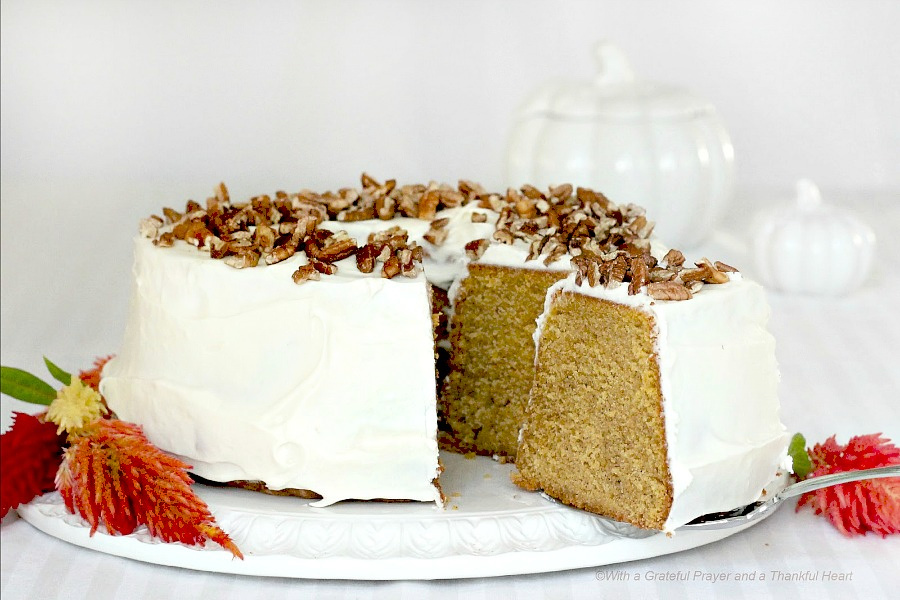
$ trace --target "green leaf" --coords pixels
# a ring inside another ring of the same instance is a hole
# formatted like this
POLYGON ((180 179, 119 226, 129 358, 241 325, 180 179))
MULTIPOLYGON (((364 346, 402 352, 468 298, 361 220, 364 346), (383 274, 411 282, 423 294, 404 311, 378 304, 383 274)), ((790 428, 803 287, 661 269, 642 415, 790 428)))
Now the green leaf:
POLYGON ((6 394, 14 398, 30 403, 48 405, 56 398, 57 392, 52 386, 35 376, 23 370, 5 366, 0 368, 0 393, 6 394))
POLYGON ((808 453, 806 449, 806 440, 802 434, 796 433, 789 444, 788 453, 791 457, 793 462, 793 470, 795 475, 800 479, 805 479, 812 470, 812 464, 808 453))
POLYGON ((71 384, 71 374, 63 370, 56 365, 45 356, 43 359, 47 367, 54 379, 67 386, 71 384))

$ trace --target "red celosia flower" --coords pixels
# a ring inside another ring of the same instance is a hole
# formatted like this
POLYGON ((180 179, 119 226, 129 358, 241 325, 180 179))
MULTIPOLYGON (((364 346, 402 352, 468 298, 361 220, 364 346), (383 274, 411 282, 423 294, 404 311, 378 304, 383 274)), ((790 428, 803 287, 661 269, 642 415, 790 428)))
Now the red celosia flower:
MULTIPOLYGON (((825 515, 839 531, 846 535, 864 534, 870 531, 884 536, 900 532, 900 478, 891 477, 847 483, 803 494, 796 508, 809 505, 819 514, 825 515)), ((834 435, 823 444, 816 444, 810 451, 813 469, 808 478, 834 473, 900 464, 900 450, 879 434, 852 437, 846 446, 837 445, 834 435)))
POLYGON ((206 504, 195 495, 190 487, 192 482, 186 470, 191 467, 157 449, 145 436, 139 426, 122 421, 101 419, 86 427, 81 433, 70 435, 70 446, 65 453, 55 481, 70 513, 77 512, 89 522, 92 535, 102 522, 111 534, 129 535, 141 524, 146 525, 150 534, 163 540, 202 545, 209 539, 230 550, 235 557, 244 558, 227 534, 218 527, 206 504))
POLYGON ((51 422, 45 422, 39 417, 15 411, 13 424, 10 430, 0 436, 0 517, 5 516, 9 510, 42 494, 54 490, 54 477, 62 459, 62 449, 66 436, 57 434, 57 425, 51 422))
POLYGON ((84 384, 98 391, 100 376, 103 366, 115 355, 110 355, 105 357, 99 357, 95 359, 93 368, 86 370, 80 372, 79 377, 84 384))

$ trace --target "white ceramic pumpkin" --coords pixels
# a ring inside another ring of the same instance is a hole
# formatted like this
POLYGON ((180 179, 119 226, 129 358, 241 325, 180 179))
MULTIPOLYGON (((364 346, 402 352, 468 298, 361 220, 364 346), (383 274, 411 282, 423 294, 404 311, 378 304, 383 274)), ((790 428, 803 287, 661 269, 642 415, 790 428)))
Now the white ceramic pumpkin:
POLYGON ((763 212, 758 215, 751 229, 750 243, 757 277, 767 286, 786 292, 814 295, 836 296, 848 293, 858 288, 867 278, 871 269, 876 243, 875 234, 869 226, 848 210, 823 204, 818 188, 809 180, 800 180, 797 185, 797 200, 793 206, 763 212))
POLYGON ((519 110, 508 142, 507 157, 508 184, 515 186, 530 183, 542 187, 566 182, 600 190, 618 204, 633 203, 644 206, 656 226, 655 232, 666 244, 683 249, 699 244, 710 234, 730 203, 733 192, 733 148, 724 124, 711 104, 687 91, 674 86, 638 80, 621 49, 604 41, 595 48, 599 71, 594 81, 550 82, 538 90, 519 110))

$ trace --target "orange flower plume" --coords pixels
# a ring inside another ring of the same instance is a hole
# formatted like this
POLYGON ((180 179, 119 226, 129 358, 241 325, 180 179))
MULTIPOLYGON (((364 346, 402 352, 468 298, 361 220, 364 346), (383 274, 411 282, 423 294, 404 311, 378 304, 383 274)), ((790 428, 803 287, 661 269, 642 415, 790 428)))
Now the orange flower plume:
POLYGON ((69 436, 70 447, 65 450, 62 463, 56 477, 56 485, 69 511, 81 514, 91 526, 92 535, 102 523, 111 534, 129 535, 141 524, 146 525, 151 535, 168 542, 175 541, 203 546, 207 540, 217 543, 239 558, 244 557, 229 536, 217 526, 206 504, 193 493, 187 471, 190 467, 153 446, 137 425, 117 420, 100 419, 80 432, 69 436))
MULTIPOLYGON (((883 536, 900 532, 900 478, 892 477, 847 483, 804 494, 798 503, 797 510, 804 506, 811 506, 817 514, 826 516, 839 531, 848 536, 865 534, 870 531, 883 536)), ((900 464, 900 450, 880 434, 853 436, 845 447, 837 444, 833 435, 823 444, 816 444, 809 453, 814 467, 808 478, 834 473, 900 464)))
POLYGON ((102 370, 105 365, 115 355, 109 355, 105 357, 99 357, 95 359, 93 367, 91 369, 80 371, 79 377, 85 385, 89 386, 95 390, 99 391, 99 384, 102 370))

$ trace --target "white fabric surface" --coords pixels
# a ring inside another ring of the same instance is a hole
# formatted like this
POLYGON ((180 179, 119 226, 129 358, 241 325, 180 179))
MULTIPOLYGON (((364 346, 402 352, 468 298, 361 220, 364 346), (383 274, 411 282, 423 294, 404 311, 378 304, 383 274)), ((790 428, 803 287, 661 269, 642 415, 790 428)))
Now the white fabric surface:
MULTIPOLYGON (((180 598, 292 598, 296 597, 375 598, 615 597, 620 598, 670 597, 715 598, 749 597, 889 598, 900 588, 896 564, 900 551, 900 536, 847 538, 809 511, 794 514, 792 501, 768 521, 718 543, 679 554, 609 567, 524 576, 437 582, 360 582, 254 578, 189 571, 140 563, 72 546, 41 533, 11 513, 0 528, 0 588, 4 600, 40 598, 141 599, 180 598), (646 581, 647 574, 672 573, 688 581, 646 581), (806 572, 819 574, 818 581, 787 581, 774 571, 796 578, 806 572), (821 581, 825 571, 849 574, 850 581, 821 581), (728 574, 728 581, 703 581, 704 574, 728 574), (756 581, 734 581, 737 573, 756 573, 756 581), (627 580, 600 580, 613 575, 627 580)), ((900 277, 896 268, 900 257, 900 205, 897 194, 857 194, 849 200, 878 232, 878 256, 872 277, 853 296, 827 299, 770 294, 773 332, 782 374, 781 396, 783 420, 790 430, 803 432, 811 443, 835 434, 842 443, 851 435, 880 431, 900 443, 900 369, 897 364, 900 335, 900 277)), ((45 247, 38 252, 4 235, 2 364, 43 372, 40 356, 46 354, 65 367, 87 366, 94 355, 116 351, 127 304, 130 229, 122 224, 158 207, 139 198, 132 205, 135 215, 115 214, 98 224, 61 204, 45 247), (70 218, 87 229, 62 227, 70 218)), ((707 246, 694 252, 751 269, 743 251, 742 226, 750 207, 761 204, 744 197, 727 227, 707 246)), ((4 183, 4 225, 25 215, 6 202, 26 188, 4 183)), ((2 397, 3 427, 8 425, 10 411, 35 408, 2 397)))

